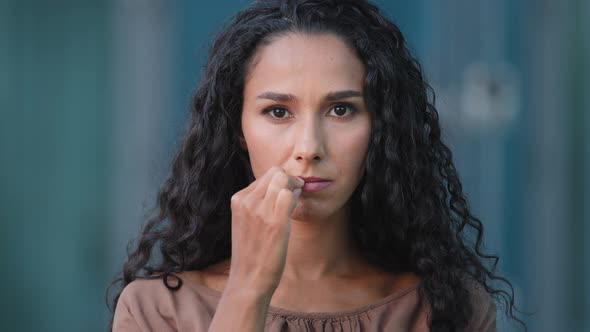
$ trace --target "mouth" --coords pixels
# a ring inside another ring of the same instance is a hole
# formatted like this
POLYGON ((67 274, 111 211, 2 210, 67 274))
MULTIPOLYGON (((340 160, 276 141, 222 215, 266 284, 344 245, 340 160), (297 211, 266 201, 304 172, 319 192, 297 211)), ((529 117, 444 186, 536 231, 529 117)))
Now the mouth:
POLYGON ((329 186, 332 182, 333 181, 317 177, 299 177, 305 181, 303 188, 302 187, 303 192, 315 192, 324 189, 329 186))

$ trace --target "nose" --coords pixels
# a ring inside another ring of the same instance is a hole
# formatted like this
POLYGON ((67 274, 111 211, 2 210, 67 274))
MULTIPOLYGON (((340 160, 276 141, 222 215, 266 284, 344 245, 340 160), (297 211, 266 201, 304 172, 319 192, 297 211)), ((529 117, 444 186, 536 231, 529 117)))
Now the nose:
POLYGON ((324 135, 321 122, 314 118, 310 117, 299 125, 300 127, 296 134, 294 149, 294 158, 299 162, 316 162, 325 159, 324 135))

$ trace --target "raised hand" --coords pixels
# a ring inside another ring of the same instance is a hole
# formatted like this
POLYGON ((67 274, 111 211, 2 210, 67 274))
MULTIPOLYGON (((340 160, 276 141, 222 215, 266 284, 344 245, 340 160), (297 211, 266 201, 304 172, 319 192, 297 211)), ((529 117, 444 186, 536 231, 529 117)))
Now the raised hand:
POLYGON ((290 230, 290 217, 297 204, 304 182, 301 178, 288 175, 281 167, 273 167, 262 176, 247 187, 233 195, 231 200, 232 222, 232 256, 229 277, 226 286, 229 290, 246 290, 260 296, 269 301, 278 285, 284 270, 290 230))

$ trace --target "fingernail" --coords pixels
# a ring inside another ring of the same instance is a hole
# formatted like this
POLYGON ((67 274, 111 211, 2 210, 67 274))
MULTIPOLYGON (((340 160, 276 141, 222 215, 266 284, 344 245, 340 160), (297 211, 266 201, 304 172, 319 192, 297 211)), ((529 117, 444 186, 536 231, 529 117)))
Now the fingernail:
POLYGON ((302 178, 298 177, 297 177, 299 180, 300 185, 302 186, 306 183, 305 182, 302 178))
POLYGON ((294 189, 293 192, 295 198, 296 198, 301 194, 302 190, 303 189, 298 188, 296 189, 294 189))

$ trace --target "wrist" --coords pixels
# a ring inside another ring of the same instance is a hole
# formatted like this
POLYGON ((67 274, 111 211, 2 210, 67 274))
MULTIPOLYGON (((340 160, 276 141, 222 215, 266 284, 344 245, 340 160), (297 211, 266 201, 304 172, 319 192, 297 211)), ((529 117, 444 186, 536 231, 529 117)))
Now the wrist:
POLYGON ((269 306, 271 301, 272 295, 275 292, 263 291, 253 287, 248 287, 241 285, 235 285, 229 282, 224 289, 222 297, 232 298, 232 301, 237 301, 241 302, 245 304, 250 303, 254 304, 258 306, 269 306))
POLYGON ((238 321, 248 321, 252 320, 258 322, 265 322, 272 295, 270 296, 264 294, 251 288, 226 287, 219 302, 218 308, 223 307, 233 312, 232 317, 238 321))
POLYGON ((230 273, 223 291, 245 300, 258 302, 262 304, 266 303, 270 304, 271 299, 279 283, 271 280, 265 280, 262 278, 257 278, 250 276, 239 276, 230 273))
POLYGON ((270 303, 270 296, 267 296, 251 287, 236 287, 237 285, 227 283, 216 309, 216 313, 208 331, 263 331, 270 303))

